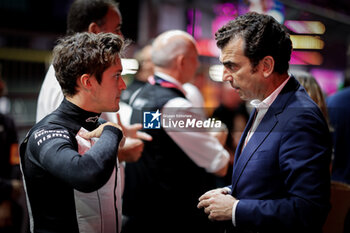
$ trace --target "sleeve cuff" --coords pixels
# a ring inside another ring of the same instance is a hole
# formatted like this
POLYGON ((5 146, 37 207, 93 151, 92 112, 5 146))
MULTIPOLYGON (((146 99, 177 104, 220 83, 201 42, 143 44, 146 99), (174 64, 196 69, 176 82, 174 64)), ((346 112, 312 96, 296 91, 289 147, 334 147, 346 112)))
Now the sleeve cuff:
POLYGON ((106 125, 103 130, 109 130, 116 134, 117 134, 118 138, 120 138, 120 140, 123 136, 123 134, 121 130, 115 127, 110 125, 106 125))
POLYGON ((238 205, 239 200, 236 200, 233 205, 232 210, 232 222, 234 227, 236 227, 236 218, 235 218, 237 203, 238 205))
POLYGON ((222 188, 228 193, 226 194, 231 194, 232 192, 231 188, 229 187, 231 186, 227 186, 222 188))

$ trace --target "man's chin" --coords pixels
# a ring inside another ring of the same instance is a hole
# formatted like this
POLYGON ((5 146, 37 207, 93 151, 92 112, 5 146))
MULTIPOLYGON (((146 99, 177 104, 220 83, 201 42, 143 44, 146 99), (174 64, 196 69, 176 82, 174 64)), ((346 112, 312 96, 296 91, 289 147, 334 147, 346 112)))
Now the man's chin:
POLYGON ((119 110, 120 108, 119 99, 118 97, 117 103, 116 103, 114 112, 120 111, 119 110))
POLYGON ((244 95, 240 92, 238 92, 239 96, 241 99, 241 100, 246 101, 250 101, 251 99, 244 95))
POLYGON ((120 109, 119 105, 119 103, 114 109, 113 113, 114 112, 120 111, 118 110, 120 109))
POLYGON ((107 110, 108 111, 102 111, 105 112, 115 112, 119 111, 120 107, 119 108, 119 103, 118 105, 114 107, 107 110))

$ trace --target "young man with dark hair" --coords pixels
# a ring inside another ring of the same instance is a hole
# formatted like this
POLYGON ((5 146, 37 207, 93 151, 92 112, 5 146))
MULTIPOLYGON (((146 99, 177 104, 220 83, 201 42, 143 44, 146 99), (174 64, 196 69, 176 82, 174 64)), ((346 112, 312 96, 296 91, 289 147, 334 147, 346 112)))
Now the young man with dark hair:
MULTIPOLYGON (((75 0, 70 7, 67 18, 67 34, 69 35, 80 32, 88 32, 92 33, 109 32, 119 35, 123 37, 122 33, 121 33, 122 17, 118 8, 118 4, 111 0, 75 0)), ((62 91, 56 79, 53 66, 51 65, 46 75, 39 94, 37 108, 36 120, 37 122, 57 108, 63 99, 62 91)))
POLYGON ((20 148, 21 163, 29 211, 31 232, 120 232, 121 226, 121 214, 120 189, 117 154, 123 135, 117 124, 99 119, 100 114, 105 111, 112 112, 118 111, 121 91, 127 88, 121 76, 122 69, 120 55, 123 50, 124 43, 122 38, 111 33, 79 33, 60 40, 53 52, 53 65, 59 82, 65 97, 60 106, 34 126, 27 135, 20 148), (89 133, 79 133, 83 130, 92 131, 89 133))

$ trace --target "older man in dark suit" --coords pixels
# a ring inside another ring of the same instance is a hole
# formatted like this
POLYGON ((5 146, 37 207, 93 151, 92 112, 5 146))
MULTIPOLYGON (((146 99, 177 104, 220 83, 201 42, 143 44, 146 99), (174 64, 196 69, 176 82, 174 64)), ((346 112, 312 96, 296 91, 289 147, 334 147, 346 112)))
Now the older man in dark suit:
POLYGON ((243 133, 236 152, 231 186, 209 191, 200 197, 198 207, 203 208, 211 220, 227 221, 227 232, 320 232, 329 210, 330 180, 329 167, 331 151, 331 139, 326 122, 320 110, 293 76, 288 75, 289 62, 292 49, 292 44, 288 34, 282 26, 270 16, 253 13, 248 13, 224 25, 216 34, 217 44, 221 51, 220 60, 224 66, 223 80, 231 83, 232 87, 236 89, 242 99, 251 101, 255 108, 251 115, 246 128, 243 133))

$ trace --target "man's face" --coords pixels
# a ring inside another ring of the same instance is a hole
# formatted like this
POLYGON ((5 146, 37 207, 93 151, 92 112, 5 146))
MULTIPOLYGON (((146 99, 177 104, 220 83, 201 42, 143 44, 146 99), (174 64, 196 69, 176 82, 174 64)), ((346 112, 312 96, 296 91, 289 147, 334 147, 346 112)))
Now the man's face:
POLYGON ((142 49, 140 57, 141 63, 141 68, 138 72, 138 76, 137 78, 142 81, 147 82, 149 76, 153 75, 154 71, 154 65, 152 61, 152 47, 153 46, 149 45, 142 49))
POLYGON ((262 76, 258 66, 257 71, 253 72, 253 69, 249 58, 245 56, 243 51, 244 45, 244 41, 240 38, 236 38, 229 42, 221 51, 220 60, 224 67, 223 77, 223 81, 228 81, 231 85, 238 93, 241 99, 246 100, 260 99, 263 87, 262 82, 262 76))
POLYGON ((104 20, 105 23, 98 28, 100 28, 100 32, 110 32, 118 35, 122 37, 123 37, 123 35, 121 31, 122 20, 121 16, 119 12, 116 8, 111 7, 109 8, 104 20))
POLYGON ((120 57, 116 57, 115 64, 113 64, 103 72, 102 77, 101 83, 99 85, 95 78, 93 80, 94 87, 92 91, 93 100, 96 105, 96 112, 115 112, 119 110, 119 105, 120 97, 122 90, 126 90, 126 85, 123 80, 121 75, 122 71, 122 67, 120 57))

